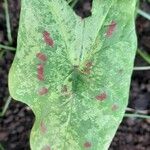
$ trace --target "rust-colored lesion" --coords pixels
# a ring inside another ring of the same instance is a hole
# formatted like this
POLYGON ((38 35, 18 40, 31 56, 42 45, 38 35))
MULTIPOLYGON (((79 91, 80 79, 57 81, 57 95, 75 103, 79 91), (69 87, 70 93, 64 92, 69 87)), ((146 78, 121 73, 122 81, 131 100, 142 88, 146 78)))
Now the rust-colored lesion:
POLYGON ((112 112, 113 111, 117 111, 119 107, 117 104, 113 104, 111 107, 112 112))
POLYGON ((50 146, 49 145, 47 145, 45 146, 40 150, 51 150, 50 146))
POLYGON ((40 52, 36 54, 36 56, 40 61, 45 62, 47 59, 47 57, 44 53, 40 52))
POLYGON ((50 33, 46 31, 43 32, 43 37, 46 44, 52 47, 54 47, 54 42, 51 36, 50 37, 50 33))
POLYGON ((89 142, 85 142, 84 144, 84 148, 91 148, 92 144, 89 142))
POLYGON ((48 92, 48 88, 44 87, 43 87, 39 89, 38 94, 42 96, 47 94, 48 92))
POLYGON ((61 92, 61 93, 66 94, 68 92, 68 88, 67 85, 62 85, 61 92))
POLYGON ((46 125, 45 124, 43 120, 42 120, 40 124, 40 132, 43 134, 45 134, 47 131, 46 125))
POLYGON ((83 70, 81 71, 83 74, 90 75, 92 70, 93 64, 93 62, 91 61, 87 61, 84 66, 83 70))
POLYGON ((43 81, 44 79, 44 68, 43 64, 38 64, 37 69, 37 74, 38 80, 43 81))
POLYGON ((111 37, 114 32, 116 29, 116 25, 118 24, 114 21, 112 21, 110 25, 108 27, 106 34, 107 37, 111 37))
POLYGON ((107 98, 107 94, 104 92, 102 93, 101 93, 95 97, 98 101, 103 101, 107 98))

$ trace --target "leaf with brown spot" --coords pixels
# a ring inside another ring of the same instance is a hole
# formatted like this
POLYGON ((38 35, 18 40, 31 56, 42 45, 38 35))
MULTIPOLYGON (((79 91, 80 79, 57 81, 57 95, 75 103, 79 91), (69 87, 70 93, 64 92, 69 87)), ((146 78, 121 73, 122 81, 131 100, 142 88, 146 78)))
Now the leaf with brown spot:
MULTIPOLYGON (((30 137, 30 146, 32 150, 40 150, 49 143, 52 150, 83 150, 85 138, 90 141, 92 150, 107 150, 123 117, 128 101, 130 82, 136 49, 135 18, 136 0, 93 0, 91 15, 85 19, 81 19, 68 4, 66 0, 22 0, 22 6, 20 18, 20 24, 18 36, 16 56, 9 73, 9 90, 12 97, 28 105, 33 110, 36 119, 30 137), (113 103, 117 99, 118 110, 113 112, 111 108, 113 103), (41 130, 45 132, 45 126, 42 124, 40 129, 39 128, 42 119, 46 124, 47 134, 41 134, 41 130), (61 84, 66 86, 61 92, 61 84), (119 74, 120 68, 123 68, 123 73, 119 74), (61 93, 65 91, 67 94, 61 93)), ((90 147, 88 143, 84 145, 90 147)))

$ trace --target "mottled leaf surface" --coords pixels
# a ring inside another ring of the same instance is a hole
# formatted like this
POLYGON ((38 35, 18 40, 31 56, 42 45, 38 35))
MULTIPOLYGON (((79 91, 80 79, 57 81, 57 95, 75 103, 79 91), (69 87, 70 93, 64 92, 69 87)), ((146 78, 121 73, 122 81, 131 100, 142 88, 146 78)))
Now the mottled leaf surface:
POLYGON ((11 95, 14 99, 21 101, 29 105, 35 114, 36 118, 31 134, 30 144, 32 150, 82 150, 86 149, 97 150, 107 150, 122 119, 128 102, 128 96, 131 76, 137 43, 136 39, 134 19, 136 0, 93 0, 92 13, 90 17, 83 19, 76 15, 72 9, 65 0, 22 0, 22 7, 18 40, 18 46, 16 55, 12 66, 10 70, 9 79, 9 87, 11 95))

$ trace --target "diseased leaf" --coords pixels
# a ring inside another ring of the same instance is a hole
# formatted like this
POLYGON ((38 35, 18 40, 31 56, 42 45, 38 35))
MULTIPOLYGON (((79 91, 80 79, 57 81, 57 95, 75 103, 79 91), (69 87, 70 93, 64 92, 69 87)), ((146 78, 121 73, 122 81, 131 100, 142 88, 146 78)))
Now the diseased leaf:
POLYGON ((14 99, 21 101, 29 105, 32 109, 36 117, 36 120, 31 135, 31 148, 34 150, 82 150, 86 149, 97 150, 107 150, 116 131, 123 117, 128 101, 128 95, 132 70, 136 47, 137 46, 134 21, 134 17, 136 0, 93 0, 92 16, 85 19, 82 19, 74 13, 65 0, 22 0, 22 7, 20 25, 18 39, 18 44, 17 53, 9 74, 9 87, 11 95, 14 99))

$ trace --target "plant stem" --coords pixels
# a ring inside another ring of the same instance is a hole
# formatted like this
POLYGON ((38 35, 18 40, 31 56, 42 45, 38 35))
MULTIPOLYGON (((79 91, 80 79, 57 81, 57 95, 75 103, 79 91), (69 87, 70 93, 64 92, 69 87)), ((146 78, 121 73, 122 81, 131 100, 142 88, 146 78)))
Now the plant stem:
POLYGON ((146 66, 144 67, 134 67, 134 70, 137 71, 146 70, 150 70, 150 66, 146 66))
POLYGON ((147 13, 139 9, 138 10, 138 14, 139 14, 145 18, 149 20, 150 20, 150 14, 147 13))
POLYGON ((0 150, 4 150, 3 146, 0 144, 0 150))
POLYGON ((149 56, 147 52, 146 54, 146 52, 139 49, 137 51, 140 56, 148 63, 150 64, 150 54, 149 56))
POLYGON ((0 59, 3 57, 4 51, 0 51, 0 59))
POLYGON ((0 48, 8 50, 14 51, 17 50, 13 47, 11 47, 4 45, 0 44, 0 48))
POLYGON ((147 114, 147 110, 138 110, 131 108, 127 107, 126 110, 129 114, 129 112, 132 113, 136 113, 139 114, 137 113, 142 114, 147 114))
POLYGON ((10 103, 12 99, 11 96, 9 96, 6 102, 2 112, 0 116, 4 116, 7 110, 10 103))
POLYGON ((130 117, 139 118, 150 119, 150 116, 146 115, 136 114, 129 114, 127 113, 123 116, 126 117, 130 117))
POLYGON ((73 0, 68 0, 69 1, 67 1, 69 5, 73 0))
POLYGON ((71 5, 72 8, 75 6, 78 1, 79 0, 74 0, 71 5))
POLYGON ((6 0, 4 0, 5 13, 6 17, 7 33, 7 36, 10 43, 12 43, 12 37, 11 32, 10 19, 8 7, 8 1, 6 0))

